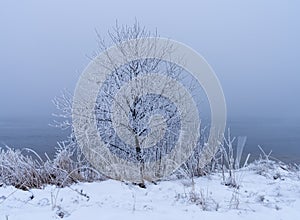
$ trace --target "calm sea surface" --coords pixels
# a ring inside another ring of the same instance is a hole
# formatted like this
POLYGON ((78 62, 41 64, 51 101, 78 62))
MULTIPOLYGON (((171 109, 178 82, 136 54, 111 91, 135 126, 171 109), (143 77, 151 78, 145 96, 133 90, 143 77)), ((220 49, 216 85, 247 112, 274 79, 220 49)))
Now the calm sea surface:
POLYGON ((49 157, 53 157, 58 140, 59 141, 65 140, 67 137, 69 132, 60 130, 60 129, 49 126, 50 123, 52 123, 52 120, 47 118, 7 118, 3 119, 3 117, 0 121, 0 146, 2 147, 6 145, 10 147, 22 149, 23 148, 30 148, 36 151, 38 154, 43 156, 46 152, 49 157))
POLYGON ((283 119, 273 118, 257 118, 253 117, 251 118, 228 119, 227 123, 227 127, 230 127, 231 133, 235 136, 247 136, 247 141, 245 146, 244 153, 245 154, 251 153, 252 157, 251 156, 252 160, 257 158, 261 154, 261 150, 259 150, 258 145, 260 145, 267 154, 272 150, 271 156, 282 161, 290 163, 300 163, 300 118, 288 118, 283 119))
MULTIPOLYGON (((247 136, 247 142, 243 153, 245 157, 249 152, 251 155, 251 160, 257 159, 261 152, 257 146, 259 145, 268 153, 272 150, 272 156, 282 161, 300 163, 300 119, 281 119, 259 118, 237 118, 235 119, 228 119, 227 126, 231 128, 231 132, 232 136, 247 136)), ((45 151, 51 158, 53 156, 57 145, 57 141, 65 140, 69 132, 48 126, 52 119, 43 118, 23 119, 4 118, 6 119, 0 119, 0 146, 8 145, 8 146, 16 148, 31 148, 41 155, 44 155, 45 151)))

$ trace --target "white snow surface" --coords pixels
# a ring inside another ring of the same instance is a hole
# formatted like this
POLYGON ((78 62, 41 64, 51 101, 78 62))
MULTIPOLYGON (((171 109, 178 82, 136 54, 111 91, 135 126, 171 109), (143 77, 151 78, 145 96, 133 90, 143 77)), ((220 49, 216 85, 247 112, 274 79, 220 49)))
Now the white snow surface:
POLYGON ((4 220, 65 219, 124 219, 139 220, 170 219, 174 220, 193 219, 228 219, 232 220, 239 219, 262 219, 266 220, 287 219, 300 220, 300 176, 299 171, 287 171, 282 165, 268 170, 257 165, 251 165, 246 168, 236 171, 235 175, 240 188, 235 188, 227 186, 222 183, 222 174, 218 173, 197 178, 191 179, 176 179, 158 182, 157 184, 147 183, 147 189, 139 188, 138 186, 113 180, 89 183, 79 183, 63 188, 58 188, 54 186, 47 186, 42 189, 32 189, 28 191, 23 191, 10 186, 0 186, 0 220, 4 220))

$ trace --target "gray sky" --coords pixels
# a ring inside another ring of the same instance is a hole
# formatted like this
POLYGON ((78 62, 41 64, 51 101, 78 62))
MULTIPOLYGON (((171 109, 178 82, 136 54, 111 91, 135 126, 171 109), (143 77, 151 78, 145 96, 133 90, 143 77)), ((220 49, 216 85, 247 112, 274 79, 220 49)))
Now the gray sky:
POLYGON ((300 67, 299 63, 300 53, 300 5, 299 1, 263 1, 259 0, 231 1, 179 1, 144 1, 82 1, 15 1, 0 1, 0 117, 13 116, 40 115, 50 115, 53 110, 51 99, 59 93, 64 87, 73 90, 80 74, 89 61, 86 57, 96 49, 95 27, 101 34, 106 34, 107 29, 114 25, 116 19, 123 24, 133 24, 135 17, 144 25, 151 30, 157 27, 161 36, 169 37, 187 44, 202 54, 215 71, 222 84, 227 102, 228 114, 242 116, 300 116, 300 67))

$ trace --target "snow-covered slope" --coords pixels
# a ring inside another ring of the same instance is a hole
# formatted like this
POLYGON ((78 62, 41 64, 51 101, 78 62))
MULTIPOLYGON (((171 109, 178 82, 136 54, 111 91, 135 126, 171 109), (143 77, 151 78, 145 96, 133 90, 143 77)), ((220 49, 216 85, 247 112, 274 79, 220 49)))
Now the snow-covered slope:
POLYGON ((220 173, 194 179, 194 184, 191 179, 183 179, 158 182, 157 185, 148 183, 146 190, 134 185, 111 180, 100 182, 76 184, 65 188, 57 188, 53 186, 48 186, 43 189, 33 189, 29 191, 22 191, 9 186, 0 187, 0 220, 13 219, 27 220, 38 219, 131 219, 147 220, 160 219, 231 219, 262 219, 266 220, 285 219, 300 219, 300 187, 299 172, 286 171, 284 167, 278 166, 269 170, 259 165, 252 165, 235 173, 237 181, 240 187, 234 188, 222 184, 222 177, 220 173))

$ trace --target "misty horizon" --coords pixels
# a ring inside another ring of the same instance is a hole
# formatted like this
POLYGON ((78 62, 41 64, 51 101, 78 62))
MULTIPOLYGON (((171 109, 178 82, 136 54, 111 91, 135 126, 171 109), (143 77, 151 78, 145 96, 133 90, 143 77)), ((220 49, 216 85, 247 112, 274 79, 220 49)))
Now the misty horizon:
POLYGON ((126 8, 130 11, 123 11, 123 3, 119 3, 119 7, 115 7, 113 1, 102 3, 95 3, 92 7, 88 4, 60 2, 59 7, 54 3, 36 3, 35 7, 31 7, 32 1, 26 1, 15 5, 10 2, 1 2, 0 13, 1 38, 0 43, 0 101, 1 105, 0 117, 9 117, 50 116, 55 109, 51 102, 54 97, 59 95, 65 87, 72 92, 81 73, 90 61, 87 57, 97 50, 97 46, 95 28, 103 35, 114 25, 116 20, 121 24, 132 24, 135 18, 148 29, 153 31, 157 28, 159 35, 183 42, 193 48, 206 59, 217 75, 223 88, 226 100, 229 117, 264 117, 287 118, 300 117, 300 85, 300 67, 297 61, 300 51, 298 40, 300 36, 299 15, 296 10, 300 5, 280 1, 222 2, 216 6, 213 2, 205 3, 198 2, 196 6, 183 3, 176 6, 169 12, 168 19, 164 19, 163 13, 169 3, 163 3, 153 2, 146 7, 137 11, 133 8, 126 8), (69 8, 67 18, 63 12, 69 8), (182 11, 189 12, 179 17, 182 11))

